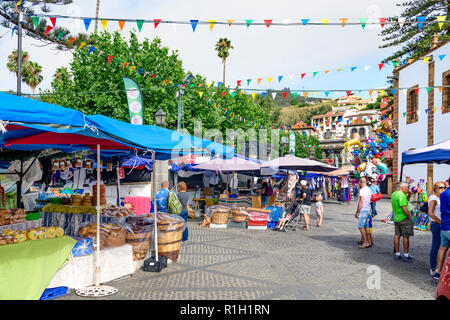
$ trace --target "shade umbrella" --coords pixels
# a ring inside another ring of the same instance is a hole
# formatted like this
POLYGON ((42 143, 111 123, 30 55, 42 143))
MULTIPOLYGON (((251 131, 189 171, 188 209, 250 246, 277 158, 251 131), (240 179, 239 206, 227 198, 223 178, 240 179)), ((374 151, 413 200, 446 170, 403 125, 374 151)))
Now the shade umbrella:
POLYGON ((355 168, 352 166, 345 166, 330 172, 328 172, 325 174, 328 176, 334 177, 339 176, 346 176, 355 171, 355 168))
POLYGON ((260 163, 250 161, 239 157, 235 157, 231 159, 224 159, 216 158, 212 160, 200 164, 193 167, 196 169, 212 171, 221 172, 246 171, 259 171, 261 167, 260 163))

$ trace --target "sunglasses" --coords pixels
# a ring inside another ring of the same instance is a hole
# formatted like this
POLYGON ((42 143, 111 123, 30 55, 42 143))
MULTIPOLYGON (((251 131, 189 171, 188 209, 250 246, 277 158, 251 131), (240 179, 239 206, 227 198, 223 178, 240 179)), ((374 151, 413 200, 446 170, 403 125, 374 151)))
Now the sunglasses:
POLYGON ((442 187, 438 187, 438 189, 446 189, 446 187, 444 186, 440 186, 442 187))

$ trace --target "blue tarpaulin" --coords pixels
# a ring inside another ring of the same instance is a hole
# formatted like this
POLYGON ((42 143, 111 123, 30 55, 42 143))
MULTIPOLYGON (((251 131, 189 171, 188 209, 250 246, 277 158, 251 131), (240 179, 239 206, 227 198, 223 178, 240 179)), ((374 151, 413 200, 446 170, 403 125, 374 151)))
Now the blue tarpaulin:
POLYGON ((450 140, 449 140, 427 147, 409 151, 402 152, 402 165, 408 164, 421 163, 429 163, 446 164, 450 164, 450 140))

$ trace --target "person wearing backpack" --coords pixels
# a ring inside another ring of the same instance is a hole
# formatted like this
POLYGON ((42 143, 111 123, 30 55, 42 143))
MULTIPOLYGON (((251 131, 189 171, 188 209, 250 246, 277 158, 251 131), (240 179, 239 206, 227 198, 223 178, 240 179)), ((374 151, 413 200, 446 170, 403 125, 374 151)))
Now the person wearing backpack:
POLYGON ((157 207, 157 211, 167 213, 168 211, 168 202, 169 188, 168 190, 169 185, 168 181, 163 181, 161 184, 161 188, 155 195, 157 207))
POLYGON ((437 257, 441 241, 440 230, 441 232, 441 227, 440 198, 440 194, 445 190, 445 186, 443 182, 439 181, 434 184, 433 189, 433 194, 429 197, 428 202, 428 216, 432 219, 430 225, 430 229, 432 233, 432 242, 430 250, 430 275, 434 277, 436 273, 437 265, 437 257))
POLYGON ((179 182, 178 185, 178 192, 177 196, 180 203, 181 203, 182 207, 180 215, 185 221, 186 225, 182 235, 182 242, 187 241, 188 239, 188 229, 187 225, 188 213, 188 209, 187 207, 189 199, 189 195, 186 192, 187 187, 185 182, 179 182))

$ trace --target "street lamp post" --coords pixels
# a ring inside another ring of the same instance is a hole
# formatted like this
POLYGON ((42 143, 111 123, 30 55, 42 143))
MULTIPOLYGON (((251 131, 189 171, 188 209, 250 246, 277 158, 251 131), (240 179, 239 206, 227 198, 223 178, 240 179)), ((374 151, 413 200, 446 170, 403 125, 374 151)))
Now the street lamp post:
MULTIPOLYGON (((184 93, 184 91, 183 86, 180 86, 180 89, 178 93, 178 108, 177 127, 177 131, 180 131, 181 127, 182 109, 182 97, 184 93)), ((183 85, 188 85, 194 78, 195 77, 191 74, 187 74, 185 78, 183 80, 183 85)))
POLYGON ((160 126, 164 126, 165 124, 166 118, 166 114, 160 107, 159 109, 155 114, 155 120, 157 125, 160 126))

